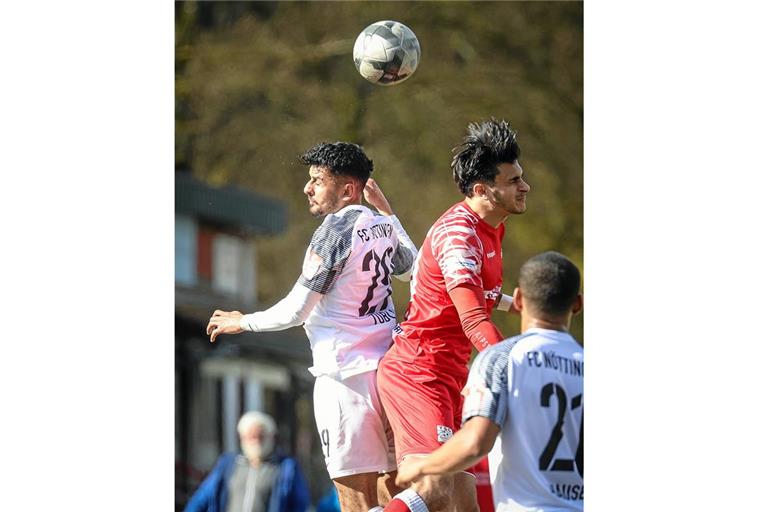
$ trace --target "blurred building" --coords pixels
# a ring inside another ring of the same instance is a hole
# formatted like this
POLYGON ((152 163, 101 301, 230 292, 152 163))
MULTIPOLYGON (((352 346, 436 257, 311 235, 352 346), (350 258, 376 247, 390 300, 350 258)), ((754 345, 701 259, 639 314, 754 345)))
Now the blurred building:
POLYGON ((311 402, 313 379, 307 370, 311 363, 311 356, 303 330, 299 328, 273 333, 246 333, 235 336, 223 336, 213 345, 205 334, 206 323, 215 309, 251 312, 264 307, 258 303, 257 245, 270 243, 268 236, 278 234, 286 229, 286 209, 283 203, 234 187, 212 188, 183 172, 175 172, 175 427, 176 508, 180 509, 222 452, 239 450, 236 422, 246 410, 261 410, 275 417, 279 430, 278 444, 282 449, 299 458, 316 498, 327 487, 328 482, 315 430, 311 402))

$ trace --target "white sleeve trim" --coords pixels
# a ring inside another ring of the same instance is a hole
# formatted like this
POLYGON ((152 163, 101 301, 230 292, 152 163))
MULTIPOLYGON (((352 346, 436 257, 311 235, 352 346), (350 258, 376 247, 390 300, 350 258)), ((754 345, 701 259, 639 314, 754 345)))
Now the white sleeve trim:
MULTIPOLYGON (((391 220, 397 236, 399 243, 411 252, 413 257, 413 262, 415 263, 418 253, 418 249, 409 237, 396 215, 393 214, 389 216, 391 220)), ((413 268, 413 263, 409 270, 401 274, 393 276, 398 279, 406 282, 410 280, 413 268)))
POLYGON ((287 296, 267 310, 244 315, 240 321, 240 327, 245 330, 254 332, 269 331, 277 331, 300 325, 305 322, 316 305, 322 299, 323 295, 311 290, 297 282, 287 296))
POLYGON ((497 309, 503 311, 510 311, 513 304, 513 297, 502 293, 497 309))

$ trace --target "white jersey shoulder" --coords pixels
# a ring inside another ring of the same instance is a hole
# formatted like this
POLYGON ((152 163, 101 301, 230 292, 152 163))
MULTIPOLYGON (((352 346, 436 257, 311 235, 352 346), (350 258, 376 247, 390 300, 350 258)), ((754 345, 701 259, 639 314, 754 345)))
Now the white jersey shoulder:
POLYGON ((522 335, 504 341, 482 352, 473 363, 467 386, 468 395, 463 410, 464 422, 474 416, 485 416, 500 426, 501 450, 488 457, 494 473, 493 494, 498 510, 558 512, 583 509, 583 415, 584 403, 583 388, 584 356, 582 347, 567 332, 539 329, 531 329, 522 335))
POLYGON ((374 213, 363 205, 353 205, 327 216, 314 234, 307 250, 299 283, 323 295, 322 299, 312 311, 304 325, 313 353, 313 365, 310 369, 314 376, 327 375, 342 378, 375 369, 380 359, 391 343, 391 331, 395 324, 395 311, 391 296, 392 292, 391 280, 394 274, 410 271, 413 260, 410 251, 401 249, 392 219, 374 213))

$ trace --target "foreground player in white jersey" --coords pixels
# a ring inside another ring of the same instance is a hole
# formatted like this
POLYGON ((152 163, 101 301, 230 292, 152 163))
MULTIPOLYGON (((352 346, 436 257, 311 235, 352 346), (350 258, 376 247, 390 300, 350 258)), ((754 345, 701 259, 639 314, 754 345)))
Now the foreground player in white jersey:
POLYGON ((459 471, 476 463, 491 450, 499 432, 501 437, 500 460, 491 460, 491 465, 498 465, 492 484, 496 511, 540 511, 545 512, 583 510, 583 347, 568 333, 571 317, 582 309, 579 269, 569 260, 557 252, 546 252, 530 259, 520 268, 519 287, 514 290, 513 301, 521 313, 521 335, 508 339, 481 352, 473 363, 465 391, 462 428, 440 448, 424 458, 409 457, 399 467, 397 485, 407 485, 425 475, 443 474, 459 471))
MULTIPOLYGON (((312 215, 325 218, 313 236, 305 257, 301 275, 288 295, 269 310, 244 315, 239 312, 215 311, 206 329, 212 341, 220 334, 232 334, 244 331, 273 331, 304 324, 313 354, 313 365, 309 370, 316 378, 314 393, 315 416, 330 477, 334 480, 343 512, 365 512, 378 509, 377 484, 380 472, 395 471, 394 441, 376 389, 376 371, 379 360, 391 344, 391 333, 397 321, 392 298, 391 276, 408 281, 417 250, 393 213, 388 201, 370 175, 374 165, 358 145, 342 142, 318 144, 300 157, 301 162, 309 166, 309 180, 304 189, 312 215), (381 213, 376 214, 361 203, 363 197, 381 213)), ((382 491, 391 494, 393 487, 391 475, 380 478, 382 491)))

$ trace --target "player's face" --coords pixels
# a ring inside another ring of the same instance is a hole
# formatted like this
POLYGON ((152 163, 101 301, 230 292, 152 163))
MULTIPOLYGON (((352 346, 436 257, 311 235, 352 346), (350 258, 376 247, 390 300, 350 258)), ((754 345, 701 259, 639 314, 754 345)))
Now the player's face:
POLYGON ((495 209, 504 215, 525 213, 526 207, 526 197, 531 187, 523 180, 523 169, 516 160, 514 163, 504 163, 498 164, 499 173, 495 176, 495 180, 493 186, 489 187, 489 198, 495 209))
POLYGON ((304 192, 308 197, 310 213, 316 217, 324 216, 337 211, 341 208, 341 199, 343 188, 343 184, 337 179, 333 175, 326 167, 321 167, 313 165, 309 170, 309 180, 304 188, 304 192))

